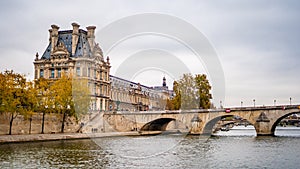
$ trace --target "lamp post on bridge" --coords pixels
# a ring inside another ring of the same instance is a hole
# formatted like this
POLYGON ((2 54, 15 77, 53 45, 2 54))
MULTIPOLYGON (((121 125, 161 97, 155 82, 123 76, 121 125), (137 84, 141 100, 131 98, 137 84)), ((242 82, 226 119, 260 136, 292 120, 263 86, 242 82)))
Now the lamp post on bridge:
POLYGON ((220 108, 223 108, 222 103, 222 101, 220 101, 220 108))
POLYGON ((292 98, 290 96, 290 105, 292 105, 292 98))
POLYGON ((243 101, 241 101, 241 107, 243 107, 243 101))
POLYGON ((276 106, 276 98, 274 101, 274 106, 276 106))
POLYGON ((253 99, 254 106, 255 108, 255 101, 257 100, 253 99))

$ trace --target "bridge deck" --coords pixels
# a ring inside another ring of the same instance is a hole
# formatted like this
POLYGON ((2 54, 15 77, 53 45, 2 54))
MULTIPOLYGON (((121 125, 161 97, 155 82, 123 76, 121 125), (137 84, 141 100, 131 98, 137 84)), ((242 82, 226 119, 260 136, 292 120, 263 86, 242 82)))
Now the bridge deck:
POLYGON ((124 114, 124 115, 128 114, 133 115, 138 114, 136 115, 143 114, 150 114, 148 115, 154 114, 152 115, 159 114, 181 114, 200 113, 212 113, 227 112, 242 111, 246 111, 265 110, 281 110, 296 109, 300 109, 300 105, 279 105, 277 106, 266 106, 248 107, 234 107, 230 108, 214 109, 199 109, 181 110, 172 110, 154 111, 136 111, 132 112, 128 111, 107 112, 104 114, 116 114, 114 113, 120 114, 124 114))

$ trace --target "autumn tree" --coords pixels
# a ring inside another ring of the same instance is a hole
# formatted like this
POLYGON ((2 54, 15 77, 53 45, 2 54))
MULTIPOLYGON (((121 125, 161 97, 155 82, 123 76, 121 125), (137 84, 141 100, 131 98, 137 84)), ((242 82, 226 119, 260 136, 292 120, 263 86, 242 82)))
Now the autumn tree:
POLYGON ((68 76, 63 75, 60 79, 54 81, 50 88, 51 94, 50 92, 50 96, 54 103, 54 111, 63 114, 62 121, 61 131, 63 134, 66 118, 72 116, 76 118, 76 119, 82 114, 83 114, 87 113, 89 108, 90 102, 90 91, 88 88, 88 81, 83 79, 74 79, 68 76))
POLYGON ((202 74, 204 75, 197 74, 195 77, 190 74, 184 74, 182 78, 177 81, 174 81, 173 86, 174 95, 175 95, 168 103, 167 108, 171 110, 174 109, 174 110, 185 109, 196 109, 201 108, 206 109, 210 108, 210 100, 212 97, 210 93, 211 87, 208 80, 207 81, 206 75, 202 74))
POLYGON ((80 116, 87 114, 87 113, 89 110, 91 99, 91 94, 90 90, 88 86, 88 81, 87 79, 83 79, 73 78, 72 81, 72 94, 76 118, 80 118, 80 116))
POLYGON ((173 99, 172 98, 171 102, 173 105, 174 110, 179 110, 181 107, 181 93, 179 89, 178 82, 174 81, 173 84, 173 90, 175 95, 173 99))
POLYGON ((11 69, 11 71, 6 70, 8 71, 2 72, 0 74, 0 79, 1 83, 0 88, 0 112, 2 113, 6 113, 8 114, 10 118, 9 123, 9 135, 13 134, 12 133, 13 120, 18 116, 17 115, 21 114, 25 116, 31 115, 35 108, 35 102, 36 100, 32 83, 27 81, 24 75, 18 73, 14 73, 11 69))
POLYGON ((206 75, 204 74, 197 74, 195 77, 195 83, 196 89, 198 93, 199 101, 198 99, 199 104, 199 108, 208 109, 212 106, 211 105, 210 99, 212 99, 212 95, 210 93, 211 87, 208 80, 206 75))
POLYGON ((61 113, 63 117, 62 118, 62 123, 61 130, 62 134, 64 131, 64 127, 65 121, 67 116, 71 116, 74 115, 74 109, 72 97, 72 79, 66 76, 62 76, 62 77, 54 82, 53 83, 50 88, 51 94, 50 93, 50 98, 52 99, 54 104, 53 105, 52 110, 53 108, 54 112, 61 113))
POLYGON ((198 108, 198 96, 197 89, 196 89, 194 77, 190 74, 184 74, 182 78, 179 80, 178 85, 179 83, 178 87, 181 95, 181 109, 193 109, 198 108))
POLYGON ((166 108, 168 110, 179 110, 181 107, 181 93, 179 89, 179 85, 177 81, 174 81, 173 84, 173 89, 174 95, 172 99, 167 99, 166 108))
POLYGON ((51 108, 53 108, 54 104, 53 98, 52 100, 51 97, 50 92, 51 94, 50 87, 50 82, 48 79, 42 78, 40 78, 35 80, 35 84, 36 94, 38 99, 37 104, 37 112, 42 112, 42 126, 41 133, 44 134, 44 130, 45 116, 46 114, 51 112, 51 108))
POLYGON ((173 105, 172 99, 167 99, 166 102, 166 110, 174 110, 175 108, 174 107, 174 103, 173 105))

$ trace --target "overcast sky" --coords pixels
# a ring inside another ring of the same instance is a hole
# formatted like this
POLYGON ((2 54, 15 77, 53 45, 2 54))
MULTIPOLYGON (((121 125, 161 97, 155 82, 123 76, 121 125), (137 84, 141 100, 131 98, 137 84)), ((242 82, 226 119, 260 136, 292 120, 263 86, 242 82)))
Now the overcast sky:
MULTIPOLYGON (((300 103, 299 75, 300 69, 300 49, 299 45, 300 37, 300 3, 296 0, 241 0, 181 1, 174 0, 170 1, 136 1, 130 0, 84 1, 80 0, 68 1, 55 0, 47 1, 26 1, 9 0, 0 2, 0 19, 1 23, 0 32, 0 55, 1 59, 0 66, 1 71, 8 69, 27 74, 29 78, 33 78, 33 61, 37 51, 41 56, 48 44, 49 35, 48 30, 51 24, 57 24, 61 30, 72 29, 71 22, 78 22, 83 30, 88 25, 96 25, 98 30, 124 17, 144 13, 160 13, 176 17, 189 23, 202 32, 209 41, 216 51, 224 72, 225 84, 225 98, 222 102, 226 106, 240 106, 242 100, 244 106, 253 105, 253 99, 257 100, 255 105, 273 105, 276 98, 276 104, 289 104, 289 98, 292 97, 292 103, 300 103)), ((118 46, 120 50, 116 52, 111 51, 109 54, 112 66, 112 75, 116 72, 118 67, 125 61, 120 55, 120 51, 130 51, 138 57, 148 57, 142 53, 146 51, 138 52, 142 43, 143 49, 152 48, 159 49, 173 55, 179 55, 183 58, 178 57, 194 73, 205 73, 204 65, 198 64, 186 50, 178 50, 177 44, 166 38, 146 35, 142 37, 132 38, 118 46), (146 43, 155 44, 153 47, 146 43)), ((161 75, 157 75, 149 81, 151 70, 144 72, 143 76, 136 74, 135 79, 150 86, 155 85, 161 85, 161 80, 163 76, 169 77, 167 84, 171 86, 174 77, 166 72, 161 75)), ((215 104, 219 107, 219 100, 214 100, 215 104)), ((101 39, 101 35, 97 34, 96 40, 101 39)), ((106 57, 108 51, 103 50, 106 57)))

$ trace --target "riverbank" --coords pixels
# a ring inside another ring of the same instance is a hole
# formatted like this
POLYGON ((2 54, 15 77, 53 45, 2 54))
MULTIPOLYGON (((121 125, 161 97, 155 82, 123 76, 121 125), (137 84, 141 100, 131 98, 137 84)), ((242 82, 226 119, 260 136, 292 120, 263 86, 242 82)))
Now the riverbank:
POLYGON ((47 134, 40 134, 20 135, 0 135, 0 144, 3 143, 13 143, 24 142, 43 141, 63 140, 82 139, 97 138, 108 137, 127 136, 137 136, 141 135, 136 131, 132 131, 134 132, 118 132, 98 133, 67 133, 47 134))

